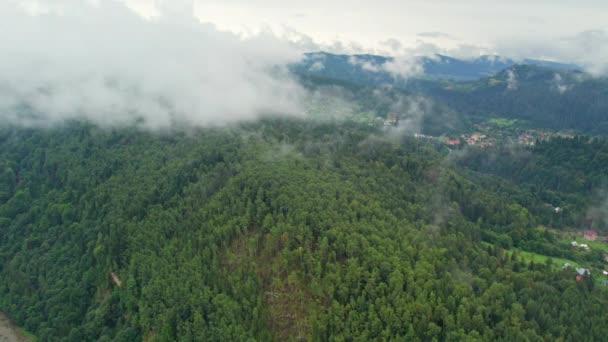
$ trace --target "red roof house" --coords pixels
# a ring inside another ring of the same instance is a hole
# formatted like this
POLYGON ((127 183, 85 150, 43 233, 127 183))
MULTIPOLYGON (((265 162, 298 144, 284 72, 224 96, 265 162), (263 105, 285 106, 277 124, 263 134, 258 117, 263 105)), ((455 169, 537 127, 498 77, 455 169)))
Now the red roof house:
POLYGON ((586 240, 593 241, 597 239, 598 235, 598 233, 594 230, 589 229, 584 231, 584 239, 586 240))

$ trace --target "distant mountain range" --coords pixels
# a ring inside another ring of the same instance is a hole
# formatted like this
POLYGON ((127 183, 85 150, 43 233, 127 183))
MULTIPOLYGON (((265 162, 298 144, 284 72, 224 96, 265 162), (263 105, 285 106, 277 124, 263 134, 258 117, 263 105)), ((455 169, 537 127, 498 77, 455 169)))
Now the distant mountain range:
POLYGON ((533 126, 557 129, 573 129, 586 133, 602 135, 608 134, 608 77, 594 77, 581 71, 563 70, 533 65, 514 65, 492 76, 470 81, 426 80, 413 80, 408 83, 407 90, 427 96, 461 113, 465 113, 470 117, 490 117, 494 116, 512 118, 526 121, 533 126))
MULTIPOLYGON (((368 85, 377 85, 388 83, 394 84, 406 81, 396 79, 383 67, 395 61, 393 57, 389 57, 365 54, 361 55, 341 55, 322 52, 307 53, 301 62, 292 66, 292 70, 298 73, 347 81, 368 85)), ((579 70, 580 68, 575 65, 542 60, 528 59, 517 61, 513 59, 496 56, 483 56, 473 59, 460 59, 438 54, 432 57, 418 57, 416 63, 422 67, 423 72, 416 77, 427 79, 470 80, 474 80, 493 75, 505 69, 517 64, 540 66, 558 70, 579 70)))
MULTIPOLYGON (((307 54, 306 60, 292 67, 293 71, 318 83, 328 82, 346 87, 350 85, 370 89, 390 85, 390 90, 424 96, 443 108, 448 108, 459 115, 444 115, 447 110, 437 110, 424 126, 427 131, 449 131, 449 127, 457 128, 468 122, 479 122, 495 117, 517 119, 531 127, 562 130, 569 129, 588 134, 608 135, 608 78, 588 75, 575 65, 529 59, 517 63, 510 59, 486 56, 471 60, 462 60, 446 56, 424 57, 418 61, 425 71, 417 76, 402 78, 395 78, 381 66, 393 61, 387 57, 368 55, 336 55, 325 53, 307 54), (455 118, 450 122, 446 117, 455 118)), ((373 103, 373 97, 364 97, 367 102, 373 103)))

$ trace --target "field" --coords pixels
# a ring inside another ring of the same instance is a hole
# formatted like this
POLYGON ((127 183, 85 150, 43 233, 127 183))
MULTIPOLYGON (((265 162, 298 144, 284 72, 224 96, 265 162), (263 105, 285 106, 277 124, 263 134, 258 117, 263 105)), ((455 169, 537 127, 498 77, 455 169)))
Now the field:
POLYGON ((496 126, 503 127, 510 127, 514 125, 519 121, 515 119, 497 118, 492 118, 488 120, 488 123, 496 126))
POLYGON ((548 259, 552 259, 554 267, 562 267, 566 263, 568 263, 574 267, 580 267, 575 261, 569 259, 556 257, 552 257, 532 252, 525 251, 517 249, 512 249, 515 251, 516 250, 523 259, 528 262, 541 263, 545 263, 548 259))

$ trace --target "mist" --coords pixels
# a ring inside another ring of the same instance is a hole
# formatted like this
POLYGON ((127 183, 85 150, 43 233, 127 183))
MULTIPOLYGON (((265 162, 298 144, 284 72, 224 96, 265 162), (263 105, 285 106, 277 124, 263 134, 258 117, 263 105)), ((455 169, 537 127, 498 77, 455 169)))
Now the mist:
POLYGON ((71 120, 88 120, 101 126, 136 125, 152 129, 180 126, 191 127, 219 126, 245 120, 253 120, 263 115, 296 115, 301 112, 302 89, 283 67, 300 59, 300 51, 268 31, 244 38, 233 33, 223 32, 211 25, 200 22, 185 11, 166 11, 151 19, 145 19, 120 2, 100 0, 96 2, 68 1, 54 1, 43 11, 36 7, 25 7, 11 1, 0 5, 0 120, 4 125, 47 126, 71 120))

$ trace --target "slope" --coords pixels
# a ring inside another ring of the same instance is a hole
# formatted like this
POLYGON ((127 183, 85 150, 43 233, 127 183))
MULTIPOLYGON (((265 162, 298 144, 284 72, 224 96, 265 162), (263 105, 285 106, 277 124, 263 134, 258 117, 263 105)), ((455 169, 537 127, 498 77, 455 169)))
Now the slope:
POLYGON ((21 325, 37 334, 42 341, 297 340, 362 340, 379 339, 446 340, 601 339, 607 332, 604 323, 608 293, 590 281, 576 282, 571 273, 557 271, 550 265, 529 264, 497 247, 482 244, 482 236, 518 234, 517 248, 529 240, 544 244, 545 238, 534 229, 538 220, 511 196, 504 196, 445 163, 440 150, 416 140, 387 133, 367 125, 270 119, 232 129, 212 129, 189 133, 153 134, 130 129, 106 130, 79 123, 48 130, 6 128, 0 134, 2 201, 0 205, 0 306, 21 325), (112 272, 121 282, 113 281, 112 272))

